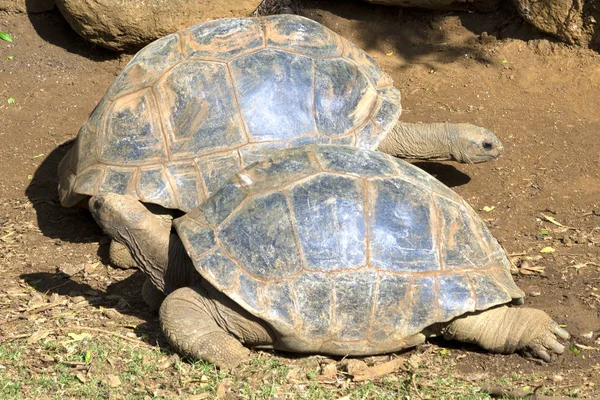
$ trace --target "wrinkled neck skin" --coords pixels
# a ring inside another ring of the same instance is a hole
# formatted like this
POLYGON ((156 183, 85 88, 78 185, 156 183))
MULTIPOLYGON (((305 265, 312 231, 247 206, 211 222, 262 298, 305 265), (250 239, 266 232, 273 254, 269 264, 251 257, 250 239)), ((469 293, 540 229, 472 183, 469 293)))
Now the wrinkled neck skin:
POLYGON ((416 124, 397 122, 393 129, 392 129, 379 145, 378 150, 397 157, 404 158, 435 160, 453 160, 462 161, 462 155, 456 143, 455 137, 456 135, 450 128, 450 124, 444 123, 434 123, 416 124))
POLYGON ((181 287, 192 285, 198 281, 200 277, 187 253, 179 237, 167 227, 158 229, 154 226, 141 227, 133 232, 126 230, 114 239, 130 248, 133 257, 139 267, 150 279, 155 286, 164 293, 168 294, 181 287))

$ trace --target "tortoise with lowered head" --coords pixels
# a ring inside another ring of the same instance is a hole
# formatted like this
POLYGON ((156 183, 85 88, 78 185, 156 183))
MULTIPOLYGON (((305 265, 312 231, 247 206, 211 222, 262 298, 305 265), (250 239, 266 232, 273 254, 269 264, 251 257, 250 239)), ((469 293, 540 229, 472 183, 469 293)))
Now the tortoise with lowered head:
POLYGON ((59 165, 59 191, 61 204, 68 207, 84 202, 90 196, 101 193, 128 194, 147 204, 155 204, 167 209, 189 211, 217 190, 224 181, 240 169, 278 149, 312 143, 334 143, 370 149, 378 148, 393 155, 416 158, 449 159, 473 163, 491 160, 503 152, 503 146, 491 131, 468 124, 410 124, 396 123, 401 111, 399 91, 392 86, 391 78, 360 48, 316 22, 300 16, 280 15, 260 18, 221 19, 197 25, 155 41, 137 53, 115 80, 79 132, 75 144, 59 165))
POLYGON ((568 339, 568 334, 542 310, 506 307, 505 303, 520 303, 525 294, 512 281, 506 256, 481 219, 457 194, 420 169, 382 153, 344 146, 314 145, 280 151, 236 174, 203 204, 174 222, 177 234, 157 223, 157 218, 133 197, 110 194, 91 197, 89 207, 95 219, 111 238, 128 247, 142 270, 166 296, 159 313, 163 333, 178 352, 226 367, 232 367, 249 356, 244 345, 298 352, 357 355, 391 352, 422 343, 428 335, 437 335, 473 343, 493 352, 527 351, 549 361, 551 354, 565 351, 556 338, 568 339))

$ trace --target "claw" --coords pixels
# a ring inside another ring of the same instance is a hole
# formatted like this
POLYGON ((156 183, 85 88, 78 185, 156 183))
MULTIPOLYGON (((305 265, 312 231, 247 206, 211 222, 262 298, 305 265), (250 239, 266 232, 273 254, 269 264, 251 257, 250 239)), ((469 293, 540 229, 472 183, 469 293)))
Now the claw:
POLYGON ((545 339, 543 343, 544 347, 545 347, 553 352, 557 354, 563 354, 565 349, 565 346, 558 342, 555 337, 552 336, 554 335, 548 335, 545 339))
POLYGON ((565 340, 568 340, 570 337, 569 333, 558 325, 557 323, 553 322, 554 323, 550 326, 550 330, 556 335, 565 340))
POLYGON ((537 357, 548 363, 551 361, 551 357, 549 353, 543 348, 543 346, 535 344, 532 344, 530 347, 532 353, 537 357))

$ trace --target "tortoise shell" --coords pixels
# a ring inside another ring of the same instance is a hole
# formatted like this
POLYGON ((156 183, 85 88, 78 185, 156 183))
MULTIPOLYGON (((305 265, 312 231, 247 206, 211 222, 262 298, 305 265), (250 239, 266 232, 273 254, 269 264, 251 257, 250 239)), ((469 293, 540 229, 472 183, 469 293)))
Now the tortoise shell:
POLYGON ((281 151, 239 172, 203 204, 175 221, 175 226, 198 272, 209 282, 254 315, 270 323, 285 340, 302 342, 304 350, 343 354, 354 354, 391 351, 401 347, 399 343, 435 323, 448 321, 464 313, 485 309, 525 296, 511 278, 508 261, 501 247, 472 208, 457 194, 428 174, 410 164, 379 152, 334 145, 311 145, 281 151))
POLYGON ((335 143, 374 149, 400 116, 400 94, 392 85, 391 78, 378 67, 374 60, 358 47, 316 22, 300 16, 279 15, 260 18, 220 19, 197 25, 155 41, 137 53, 115 80, 79 132, 75 145, 64 158, 59 168, 59 193, 63 206, 74 206, 87 196, 108 192, 131 195, 144 202, 158 204, 167 208, 190 210, 219 188, 223 182, 240 169, 278 149, 312 143, 335 143))

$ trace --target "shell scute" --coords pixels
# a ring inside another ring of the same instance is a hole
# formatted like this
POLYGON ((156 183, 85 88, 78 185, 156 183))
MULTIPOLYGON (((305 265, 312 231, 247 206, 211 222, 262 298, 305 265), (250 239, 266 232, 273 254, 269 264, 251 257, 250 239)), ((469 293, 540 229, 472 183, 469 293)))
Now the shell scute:
POLYGON ((108 193, 125 194, 129 192, 134 184, 135 169, 129 168, 120 168, 111 166, 106 168, 106 171, 103 179, 98 189, 100 193, 108 193))
POLYGON ((233 210, 239 206, 247 197, 246 192, 242 189, 240 184, 234 181, 226 183, 220 190, 217 195, 211 197, 189 213, 189 217, 209 226, 216 226, 231 214, 233 210))
POLYGON ((218 191, 240 168, 241 163, 239 155, 237 151, 232 151, 228 152, 198 157, 195 160, 196 164, 201 176, 207 191, 207 195, 209 196, 218 191))
POLYGON ((277 15, 264 18, 267 34, 267 46, 283 49, 316 58, 325 57, 339 57, 343 51, 343 46, 341 37, 329 29, 318 23, 307 18, 297 16, 291 17, 288 15, 277 15))
POLYGON ((361 178, 378 177, 389 175, 395 175, 396 171, 389 161, 388 156, 382 153, 367 151, 355 151, 354 148, 321 146, 316 148, 316 153, 323 168, 328 171, 336 172, 353 175, 361 178))
POLYGON ((319 133, 328 136, 337 136, 345 134, 366 121, 369 117, 374 104, 377 100, 377 91, 358 67, 342 59, 326 59, 324 60, 316 60, 314 102, 316 123, 319 133))
POLYGON ((248 273, 261 280, 273 280, 291 276, 302 269, 297 242, 285 196, 280 193, 271 193, 247 200, 230 219, 226 220, 217 230, 219 239, 226 251, 243 266, 248 273), (265 210, 269 210, 269 218, 264 218, 265 210))
POLYGON ((138 52, 130 61, 108 89, 105 95, 111 99, 115 99, 126 94, 143 88, 149 86, 165 72, 171 66, 184 59, 184 57, 179 50, 179 38, 177 34, 171 34, 155 41, 151 43, 138 52))
POLYGON ((146 164, 152 162, 162 162, 168 160, 168 155, 164 145, 164 140, 159 120, 153 107, 153 100, 149 90, 144 90, 120 98, 114 102, 109 114, 104 131, 98 133, 103 134, 101 158, 104 163, 121 165, 130 164, 146 164))
POLYGON ((233 87, 225 65, 211 62, 193 61, 184 61, 165 74, 157 84, 155 90, 164 128, 169 139, 169 145, 172 159, 187 159, 242 145, 247 142, 244 124, 234 96, 233 87))
POLYGON ((187 57, 198 58, 208 60, 216 60, 225 62, 237 56, 248 53, 260 48, 264 47, 263 31, 261 27, 260 20, 253 18, 230 18, 210 21, 189 28, 179 32, 184 39, 183 44, 184 51, 187 57))
POLYGON ((138 195, 142 201, 157 204, 162 204, 166 208, 177 208, 178 203, 170 186, 169 178, 165 167, 160 165, 148 167, 140 168, 138 174, 138 179, 139 183, 138 188, 138 195))
POLYGON ((308 272, 300 275, 290 283, 294 290, 297 307, 297 315, 301 318, 301 323, 299 329, 300 336, 305 336, 314 340, 326 340, 329 336, 332 320, 332 284, 330 276, 324 273, 312 273, 308 272))
POLYGON ((179 206, 176 208, 186 211, 190 210, 198 205, 199 194, 201 190, 198 186, 199 183, 197 170, 193 162, 179 162, 167 164, 167 170, 171 178, 171 182, 174 183, 173 188, 178 199, 179 206))
POLYGON ((252 141, 281 140, 289 140, 302 136, 313 134, 317 131, 312 112, 313 94, 313 61, 306 57, 271 49, 266 49, 238 58, 230 63, 230 67, 237 93, 240 107, 252 141))
POLYGON ((333 279, 333 290, 335 294, 335 302, 333 322, 331 329, 331 333, 337 340, 344 341, 353 341, 364 340, 367 334, 371 321, 371 312, 374 305, 375 298, 373 288, 377 279, 377 273, 373 270, 368 270, 364 271, 353 271, 346 273, 336 273, 333 279))
POLYGON ((240 181, 245 183, 245 188, 248 193, 252 194, 280 188, 284 184, 300 179, 319 171, 319 166, 314 158, 314 154, 311 147, 304 147, 302 148, 291 148, 286 154, 294 155, 290 157, 279 157, 276 155, 271 156, 264 162, 260 162, 253 165, 238 174, 240 181))
POLYGON ((410 306, 406 304, 406 300, 411 284, 411 279, 409 275, 398 275, 379 272, 378 287, 376 302, 376 307, 373 314, 371 331, 369 337, 372 341, 379 342, 383 342, 396 335, 400 337, 406 336, 409 332, 410 328, 403 316, 410 312, 410 306))
POLYGON ((439 317, 440 322, 449 320, 463 313, 476 310, 476 303, 471 290, 471 284, 466 274, 457 274, 438 275, 438 308, 440 312, 439 317))
POLYGON ((362 184, 358 179, 346 176, 321 174, 299 182, 286 189, 290 202, 298 236, 300 240, 306 269, 324 271, 331 271, 343 269, 354 269, 365 265, 366 259, 364 194, 362 184))
POLYGON ((399 177, 394 178, 374 179, 367 181, 369 202, 370 265, 383 270, 401 272, 435 271, 440 269, 435 232, 432 228, 432 213, 429 193, 424 189, 408 182, 399 177))

